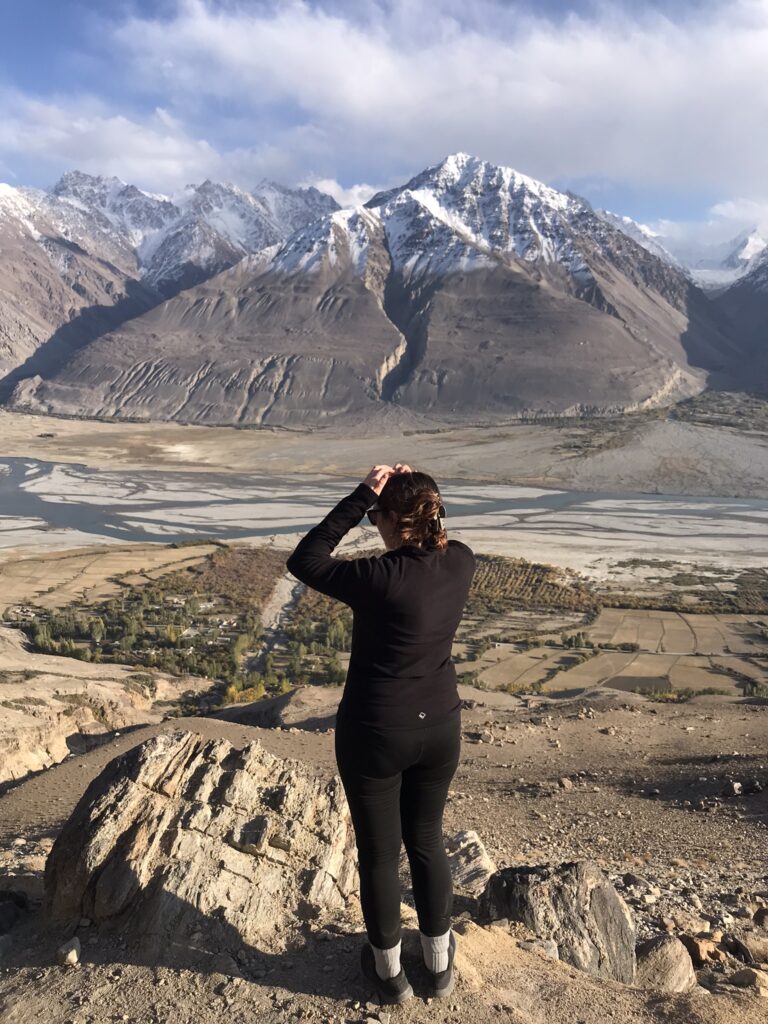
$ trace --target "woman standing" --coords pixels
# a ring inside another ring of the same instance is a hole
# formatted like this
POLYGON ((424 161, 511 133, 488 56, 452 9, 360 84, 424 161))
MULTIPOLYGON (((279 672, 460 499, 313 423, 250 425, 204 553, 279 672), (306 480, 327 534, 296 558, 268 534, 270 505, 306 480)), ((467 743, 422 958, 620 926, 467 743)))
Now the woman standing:
POLYGON ((435 996, 447 996, 452 990, 455 941, 450 925, 453 898, 451 874, 442 836, 442 820, 449 787, 460 757, 460 705, 451 650, 474 572, 475 560, 471 548, 446 536, 442 498, 432 477, 400 464, 374 466, 366 478, 302 539, 287 561, 289 571, 308 586, 348 604, 354 613, 351 655, 336 725, 336 759, 351 812, 359 858, 360 896, 369 942, 362 948, 361 967, 383 1002, 402 1002, 414 993, 400 964, 401 939, 399 862, 402 841, 409 860, 423 952, 435 996), (384 555, 339 560, 330 554, 349 530, 358 525, 367 511, 370 522, 376 525, 387 549, 384 555))

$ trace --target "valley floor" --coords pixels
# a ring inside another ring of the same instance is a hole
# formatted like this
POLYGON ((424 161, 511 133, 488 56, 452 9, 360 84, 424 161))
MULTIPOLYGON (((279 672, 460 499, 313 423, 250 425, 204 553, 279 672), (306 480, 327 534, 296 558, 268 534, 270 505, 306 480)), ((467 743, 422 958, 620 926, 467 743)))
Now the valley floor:
MULTIPOLYGON (((498 866, 593 857, 608 872, 636 913, 641 938, 672 926, 692 930, 707 919, 730 926, 756 901, 768 902, 768 707, 764 699, 744 700, 733 684, 725 696, 698 696, 684 704, 656 703, 637 694, 593 687, 607 673, 629 677, 707 677, 732 685, 733 669, 765 672, 749 655, 756 626, 736 616, 697 618, 692 629, 680 612, 606 609, 592 626, 595 641, 638 642, 637 652, 602 651, 572 670, 588 690, 576 696, 516 697, 496 689, 527 671, 524 652, 492 647, 476 663, 489 689, 464 688, 464 752, 446 813, 446 832, 475 828, 498 866), (635 887, 623 881, 629 871, 640 879, 635 887)), ((679 569, 669 559, 710 567, 716 584, 723 569, 766 566, 764 511, 731 501, 726 525, 691 539, 691 510, 681 497, 675 529, 636 524, 629 493, 768 499, 768 443, 764 432, 649 417, 599 423, 467 427, 415 433, 364 423, 354 432, 254 431, 169 425, 89 423, 0 412, 0 456, 75 464, 56 494, 40 491, 41 502, 104 501, 75 466, 155 474, 160 487, 174 488, 174 474, 260 476, 303 485, 326 476, 319 502, 380 461, 410 461, 455 487, 520 486, 607 493, 614 532, 596 531, 586 506, 567 524, 555 514, 518 534, 504 553, 590 569, 606 583, 629 593, 679 569)), ((213 975, 149 963, 142 952, 81 928, 82 966, 56 967, 55 950, 64 937, 48 929, 33 901, 40 896, 46 852, 85 788, 111 758, 160 730, 184 728, 241 745, 257 737, 271 752, 311 762, 321 774, 333 772, 332 717, 340 690, 316 686, 297 694, 228 708, 214 716, 172 719, 134 715, 101 746, 69 756, 0 794, 0 888, 26 888, 34 903, 0 951, 0 1018, 9 1024, 106 1024, 115 1020, 157 1024, 218 1024, 223 1015, 272 1023, 305 1020, 333 1024, 390 1018, 372 1004, 356 970, 362 931, 308 934, 306 947, 241 970, 232 962, 213 975)), ((406 967, 412 967, 418 997, 396 1012, 396 1020, 526 1024, 750 1024, 765 1020, 765 999, 717 985, 717 964, 711 994, 663 996, 597 980, 523 949, 502 929, 482 929, 469 920, 470 905, 458 901, 461 982, 445 1007, 425 1003, 412 928, 406 936, 406 967)), ((108 544, 63 553, 61 541, 21 529, 5 548, 0 574, 5 600, 57 607, 77 597, 109 596, 115 572, 148 575, 201 558, 206 550, 126 543, 118 528, 108 544)), ((6 635, 1 698, 12 701, 35 695, 20 675, 37 670, 35 686, 72 687, 65 676, 81 667, 70 659, 33 657, 6 635)), ((101 666, 87 672, 122 688, 125 705, 134 708, 128 668, 101 666)), ((292 596, 286 582, 266 611, 275 624, 292 596)), ((486 534, 476 525, 477 550, 498 551, 499 528, 486 534)), ((191 515, 191 495, 180 492, 178 516, 191 515)), ((296 499, 296 531, 307 517, 296 499)), ((284 533, 276 546, 289 548, 294 534, 284 533)), ((136 490, 130 500, 148 502, 147 491, 136 490)))
POLYGON ((143 424, 84 421, 14 413, 0 409, 1 454, 58 462, 73 462, 93 467, 196 472, 354 476, 365 472, 374 463, 404 461, 433 473, 435 478, 535 485, 592 491, 755 497, 768 497, 768 434, 761 419, 752 430, 747 422, 739 427, 699 420, 667 419, 660 414, 542 424, 498 423, 450 427, 441 426, 401 427, 397 423, 376 421, 312 430, 254 430, 159 423, 143 424))

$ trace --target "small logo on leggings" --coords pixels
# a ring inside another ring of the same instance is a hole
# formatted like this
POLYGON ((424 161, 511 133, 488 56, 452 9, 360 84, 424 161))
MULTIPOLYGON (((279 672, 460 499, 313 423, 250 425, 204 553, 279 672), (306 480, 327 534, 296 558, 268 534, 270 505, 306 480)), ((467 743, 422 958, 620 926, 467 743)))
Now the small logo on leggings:
POLYGON ((420 719, 424 719, 426 716, 425 711, 424 713, 423 711, 419 713, 418 716, 420 719))

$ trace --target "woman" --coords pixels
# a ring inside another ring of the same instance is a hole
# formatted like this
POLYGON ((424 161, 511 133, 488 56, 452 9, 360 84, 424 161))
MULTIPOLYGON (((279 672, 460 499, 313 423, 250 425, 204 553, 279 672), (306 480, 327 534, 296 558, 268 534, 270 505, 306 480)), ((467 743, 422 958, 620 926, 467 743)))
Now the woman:
POLYGON ((374 983, 381 1002, 401 1003, 414 993, 400 964, 401 939, 399 861, 402 841, 408 854, 425 964, 431 976, 432 995, 445 996, 452 992, 455 939, 451 931, 452 881, 442 836, 443 811, 460 752, 460 706, 451 649, 475 568, 473 551, 459 540, 448 539, 443 523, 445 510, 433 477, 399 464, 374 466, 366 478, 301 540, 287 561, 289 571, 308 586, 348 604, 353 609, 353 631, 347 679, 337 714, 336 759, 350 808, 359 857, 360 897, 369 941, 360 954, 363 973, 374 983), (339 560, 330 554, 347 532, 360 523, 366 513, 378 529, 387 550, 382 555, 339 560))

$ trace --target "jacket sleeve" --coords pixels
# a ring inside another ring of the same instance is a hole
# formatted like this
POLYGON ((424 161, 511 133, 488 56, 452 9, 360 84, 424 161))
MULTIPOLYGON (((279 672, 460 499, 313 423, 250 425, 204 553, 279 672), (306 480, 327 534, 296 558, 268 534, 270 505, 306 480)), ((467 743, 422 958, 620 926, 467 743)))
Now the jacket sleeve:
POLYGON ((331 553, 345 535, 362 520, 366 510, 377 501, 378 494, 366 484, 361 483, 332 509, 319 524, 311 529, 300 541, 286 562, 287 569, 299 580, 316 590, 349 604, 366 596, 380 567, 380 560, 375 557, 364 557, 352 559, 340 559, 332 557, 331 553))

